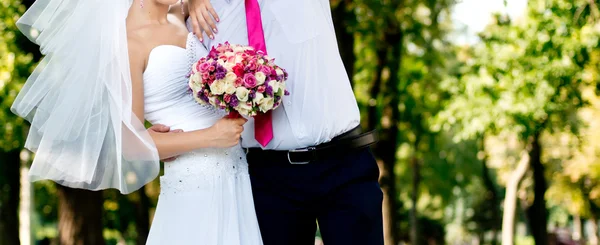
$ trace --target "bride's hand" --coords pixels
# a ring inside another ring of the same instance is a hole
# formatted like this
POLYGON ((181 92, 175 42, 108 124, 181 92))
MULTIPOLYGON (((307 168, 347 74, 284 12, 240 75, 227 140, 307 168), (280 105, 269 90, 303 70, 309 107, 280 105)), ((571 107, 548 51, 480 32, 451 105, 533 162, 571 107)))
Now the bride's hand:
POLYGON ((247 120, 243 118, 238 118, 234 119, 228 118, 222 118, 213 125, 210 129, 213 134, 212 140, 214 147, 221 148, 231 147, 239 144, 240 137, 243 130, 243 126, 247 120))
POLYGON ((195 35, 203 42, 203 33, 206 33, 209 38, 214 39, 214 35, 218 32, 215 22, 220 22, 219 17, 209 1, 211 0, 189 0, 188 8, 195 35))

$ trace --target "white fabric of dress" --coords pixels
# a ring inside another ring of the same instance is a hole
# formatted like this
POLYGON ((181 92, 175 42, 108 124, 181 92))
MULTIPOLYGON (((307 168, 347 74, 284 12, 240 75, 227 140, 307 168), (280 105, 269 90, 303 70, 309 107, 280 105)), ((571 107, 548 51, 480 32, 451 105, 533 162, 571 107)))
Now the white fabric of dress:
MULTIPOLYGON (((155 245, 173 244, 182 245, 194 244, 211 245, 261 245, 262 241, 256 216, 245 154, 240 145, 226 149, 203 149, 179 156, 176 160, 165 164, 164 175, 160 177, 161 192, 148 239, 146 244, 155 245)), ((191 131, 210 127, 226 113, 210 107, 196 104, 187 88, 188 84, 187 76, 191 70, 191 65, 201 57, 207 55, 207 50, 191 32, 188 36, 186 48, 169 45, 162 45, 155 48, 150 53, 146 70, 144 74, 145 114, 146 119, 153 124, 163 124, 175 129, 191 131)))

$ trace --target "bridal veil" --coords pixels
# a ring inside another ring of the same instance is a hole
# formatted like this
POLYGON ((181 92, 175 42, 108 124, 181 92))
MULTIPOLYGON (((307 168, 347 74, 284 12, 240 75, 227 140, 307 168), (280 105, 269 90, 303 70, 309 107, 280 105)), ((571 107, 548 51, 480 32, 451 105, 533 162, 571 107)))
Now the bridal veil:
POLYGON ((69 187, 96 190, 115 188, 126 194, 135 191, 156 177, 159 171, 159 159, 157 150, 142 122, 132 113, 132 91, 127 47, 126 18, 132 0, 37 0, 16 24, 20 30, 32 41, 39 45, 44 58, 26 82, 11 108, 14 113, 28 120, 31 125, 25 147, 36 153, 29 174, 32 181, 48 179, 69 187))

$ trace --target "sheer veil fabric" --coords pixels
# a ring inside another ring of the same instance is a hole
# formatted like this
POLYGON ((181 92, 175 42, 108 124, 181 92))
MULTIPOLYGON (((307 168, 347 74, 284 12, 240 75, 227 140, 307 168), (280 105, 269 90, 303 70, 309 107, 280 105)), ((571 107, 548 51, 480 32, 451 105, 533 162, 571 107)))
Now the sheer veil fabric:
POLYGON ((132 92, 127 45, 126 19, 132 0, 37 0, 16 24, 20 30, 32 41, 39 45, 44 58, 29 78, 10 109, 16 114, 28 120, 31 126, 25 147, 36 153, 29 175, 33 181, 48 179, 69 187, 96 190, 114 188, 125 194, 133 192, 157 177, 159 170, 159 159, 157 150, 142 122, 132 113, 132 92))

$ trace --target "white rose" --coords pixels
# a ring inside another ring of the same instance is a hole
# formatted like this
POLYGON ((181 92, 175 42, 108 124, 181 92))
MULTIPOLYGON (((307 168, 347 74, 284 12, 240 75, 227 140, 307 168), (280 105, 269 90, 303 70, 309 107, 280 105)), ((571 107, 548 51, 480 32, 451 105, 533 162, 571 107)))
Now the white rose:
POLYGON ((276 74, 279 75, 284 75, 283 70, 279 68, 276 68, 276 74))
POLYGON ((229 71, 231 71, 236 64, 231 62, 225 62, 222 66, 228 70, 229 71))
POLYGON ((229 52, 225 52, 224 55, 228 57, 234 56, 236 54, 234 52, 228 51, 229 52))
POLYGON ((241 63, 243 60, 243 58, 241 54, 237 54, 235 57, 235 58, 234 62, 237 63, 241 63))
POLYGON ((233 109, 237 109, 235 110, 242 115, 250 115, 250 114, 252 110, 252 106, 247 103, 240 103, 233 109))
POLYGON ((263 65, 265 63, 263 59, 259 59, 258 62, 258 64, 263 65))
POLYGON ((246 102, 248 99, 249 94, 249 90, 244 87, 238 87, 236 90, 236 96, 240 102, 246 102))
POLYGON ((267 98, 263 99, 259 105, 259 109, 264 113, 272 109, 273 109, 274 103, 274 102, 273 98, 269 97, 271 98, 267 98))
POLYGON ((212 105, 216 105, 216 98, 214 97, 209 97, 209 103, 212 105))
POLYGON ((225 91, 225 84, 223 80, 221 79, 222 80, 217 80, 213 82, 210 86, 210 90, 212 94, 218 95, 223 94, 225 91))
POLYGON ((229 82, 234 83, 236 81, 237 77, 237 75, 236 74, 232 72, 228 72, 225 77, 224 80, 227 82, 229 82))
POLYGON ((191 83, 190 85, 191 89, 195 92, 193 93, 196 93, 202 89, 202 86, 199 84, 195 83, 191 83))
POLYGON ((224 60, 220 59, 218 59, 217 61, 217 65, 218 64, 222 66, 225 66, 226 62, 224 60))
POLYGON ((202 78, 200 74, 201 73, 194 73, 194 75, 192 75, 191 80, 192 81, 195 83, 200 84, 202 80, 202 78))
POLYGON ((236 93, 236 87, 234 86, 234 82, 232 81, 225 81, 225 87, 224 89, 225 93, 230 94, 230 95, 236 93))
POLYGON ((272 87, 272 90, 274 94, 278 94, 276 93, 278 92, 280 87, 280 83, 276 82, 278 81, 272 80, 270 81, 269 81, 268 85, 272 87))
POLYGON ((261 85, 264 84, 264 83, 266 79, 266 75, 262 72, 257 72, 255 75, 255 77, 257 81, 257 85, 261 85))
POLYGON ((264 95, 261 93, 256 93, 255 98, 254 97, 253 101, 256 105, 260 105, 261 104, 263 99, 264 99, 264 95))
POLYGON ((243 52, 247 49, 243 46, 234 46, 233 49, 233 51, 237 53, 239 52, 243 52))

